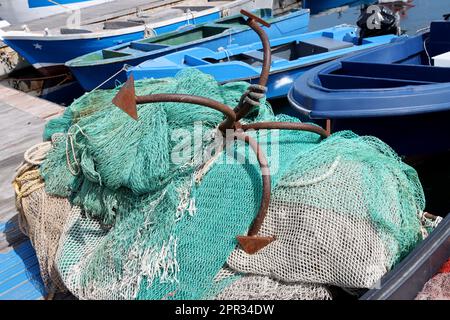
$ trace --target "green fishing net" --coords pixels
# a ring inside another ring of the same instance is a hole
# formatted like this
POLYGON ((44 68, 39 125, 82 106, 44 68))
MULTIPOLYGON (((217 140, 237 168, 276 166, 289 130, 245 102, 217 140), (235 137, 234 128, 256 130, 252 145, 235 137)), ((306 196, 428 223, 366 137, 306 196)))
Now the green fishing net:
MULTIPOLYGON (((193 105, 172 103, 157 103, 138 106, 139 121, 135 121, 111 103, 118 90, 105 90, 87 94, 73 103, 61 118, 52 121, 47 125, 44 138, 53 141, 53 146, 41 168, 48 194, 68 198, 75 208, 65 223, 56 259, 57 267, 67 288, 81 299, 182 299, 237 298, 229 288, 242 287, 255 293, 260 285, 268 282, 272 288, 297 288, 299 298, 307 288, 320 291, 303 296, 329 298, 322 285, 338 285, 346 287, 369 287, 415 246, 420 239, 420 220, 417 215, 424 209, 423 193, 415 171, 401 162, 390 148, 377 139, 359 137, 349 132, 339 133, 323 141, 314 132, 266 130, 248 133, 262 145, 269 161, 272 175, 273 198, 261 234, 277 236, 275 241, 255 255, 246 255, 237 245, 236 235, 245 235, 257 213, 262 193, 261 171, 254 153, 245 143, 236 141, 223 148, 219 141, 217 127, 224 118, 220 112, 193 105), (232 271, 228 276, 220 276, 227 262, 232 271), (247 273, 258 276, 241 280, 247 273), (186 149, 192 152, 180 155, 186 149)), ((205 96, 234 107, 249 84, 243 82, 220 85, 211 77, 194 70, 184 70, 174 78, 136 82, 136 94, 181 93, 205 96)), ((285 115, 275 116, 267 102, 256 109, 242 122, 275 121, 300 122, 285 115)))

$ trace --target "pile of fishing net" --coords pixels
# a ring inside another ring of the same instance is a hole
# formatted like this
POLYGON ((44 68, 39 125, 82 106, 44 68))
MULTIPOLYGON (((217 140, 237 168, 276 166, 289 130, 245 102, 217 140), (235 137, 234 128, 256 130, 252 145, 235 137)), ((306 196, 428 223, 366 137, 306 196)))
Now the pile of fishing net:
POLYGON ((427 282, 421 292, 417 295, 416 300, 450 300, 450 258, 441 268, 438 273, 427 282))
MULTIPOLYGON (((342 132, 323 140, 312 132, 267 130, 247 133, 259 142, 268 157, 272 178, 272 199, 260 235, 275 236, 276 240, 252 256, 238 246, 236 236, 246 234, 258 211, 262 193, 261 169, 251 148, 243 142, 234 141, 224 148, 217 127, 224 119, 220 112, 195 105, 168 103, 157 103, 138 106, 139 120, 135 121, 111 103, 118 89, 92 92, 75 101, 61 118, 50 121, 43 137, 52 143, 43 163, 32 168, 42 186, 27 198, 21 198, 23 215, 40 239, 33 242, 48 257, 39 259, 46 278, 60 279, 67 289, 82 299, 332 299, 328 286, 351 288, 370 288, 423 239, 420 215, 424 208, 424 197, 416 172, 400 160, 391 149, 378 139, 342 132), (43 231, 46 224, 56 230, 43 231), (45 239, 48 232, 56 235, 45 239)), ((243 82, 220 85, 209 76, 194 70, 186 70, 174 78, 136 82, 137 95, 160 93, 180 93, 204 96, 234 107, 249 84, 243 82)), ((283 115, 275 116, 269 104, 264 102, 241 122, 281 121, 296 122, 300 120, 283 115)))

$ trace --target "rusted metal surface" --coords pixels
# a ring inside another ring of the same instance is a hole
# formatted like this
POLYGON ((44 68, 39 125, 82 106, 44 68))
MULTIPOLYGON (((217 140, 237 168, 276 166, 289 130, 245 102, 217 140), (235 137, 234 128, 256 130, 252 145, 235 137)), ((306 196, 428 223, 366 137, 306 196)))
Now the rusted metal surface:
POLYGON ((276 238, 272 236, 266 237, 244 236, 238 236, 237 239, 242 249, 248 254, 254 254, 258 252, 265 247, 271 243, 276 240, 276 238))
POLYGON ((134 77, 131 75, 130 77, 115 97, 112 102, 121 109, 132 117, 133 119, 138 120, 137 105, 144 104, 162 102, 187 103, 188 104, 204 106, 221 112, 233 123, 236 121, 236 116, 232 108, 222 103, 205 97, 181 94, 156 94, 144 96, 135 96, 134 77))
POLYGON ((147 96, 136 97, 136 104, 143 104, 159 102, 167 102, 184 103, 196 105, 200 105, 206 107, 222 112, 233 124, 236 120, 236 116, 232 108, 226 105, 214 100, 205 97, 199 96, 180 94, 155 94, 147 96))
POLYGON ((260 230, 266 216, 269 207, 271 195, 271 178, 269 166, 267 159, 264 153, 259 145, 254 139, 242 132, 236 130, 235 135, 237 139, 244 141, 251 147, 257 156, 258 161, 261 169, 263 186, 262 197, 260 207, 258 213, 249 230, 248 235, 249 237, 253 237, 257 236, 260 230))
MULTIPOLYGON (((271 61, 271 49, 269 40, 267 35, 264 30, 260 27, 258 23, 260 23, 267 27, 270 27, 270 24, 263 20, 242 9, 240 13, 250 18, 247 22, 248 26, 252 28, 256 32, 260 38, 263 45, 263 64, 261 74, 259 80, 259 87, 266 87, 268 79, 270 73, 271 61)), ((235 110, 237 122, 241 119, 246 116, 255 105, 256 104, 248 102, 248 96, 242 98, 235 110)), ((227 119, 219 126, 222 131, 229 129, 233 127, 233 123, 227 119)), ((254 89, 256 93, 265 94, 265 90, 254 89)), ((254 102, 259 103, 259 100, 254 102)))
POLYGON ((112 103, 128 114, 131 117, 136 120, 138 119, 136 104, 136 98, 135 91, 134 78, 132 74, 112 101, 112 103))
POLYGON ((327 138, 330 134, 325 130, 321 127, 315 125, 302 123, 278 122, 263 122, 259 123, 255 123, 243 125, 241 126, 242 130, 246 131, 251 130, 261 130, 265 129, 270 130, 293 130, 306 131, 315 133, 319 135, 323 138, 327 138))

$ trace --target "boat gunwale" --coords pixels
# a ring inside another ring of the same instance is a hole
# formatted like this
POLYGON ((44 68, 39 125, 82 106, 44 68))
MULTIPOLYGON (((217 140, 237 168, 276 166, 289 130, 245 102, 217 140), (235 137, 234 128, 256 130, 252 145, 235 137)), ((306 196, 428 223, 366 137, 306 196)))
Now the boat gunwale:
MULTIPOLYGON (((167 48, 162 48, 158 50, 133 54, 129 54, 126 56, 105 59, 91 60, 84 60, 86 57, 100 54, 101 50, 96 51, 73 59, 66 62, 65 65, 70 68, 84 68, 86 67, 112 64, 124 61, 124 62, 144 57, 148 57, 149 61, 154 53, 156 55, 168 48, 177 51, 177 49, 182 48, 187 45, 189 46, 206 41, 214 40, 228 35, 232 35, 239 32, 243 32, 249 30, 249 27, 245 26, 234 25, 227 29, 225 24, 219 24, 212 22, 206 22, 206 23, 198 25, 191 30, 204 27, 215 27, 224 28, 223 32, 212 36, 177 45, 168 45, 167 48)), ((309 10, 300 9, 282 17, 281 18, 291 18, 309 15, 309 10)), ((139 42, 147 39, 141 39, 136 41, 132 41, 114 46, 104 49, 113 50, 121 47, 125 48, 130 46, 132 42, 139 42)), ((280 17, 273 17, 269 21, 273 24, 283 21, 280 17)), ((169 35, 171 33, 167 33, 156 37, 164 37, 169 35)), ((261 8, 257 10, 264 10, 269 8, 261 8)), ((172 52, 168 54, 175 53, 172 52)))
MULTIPOLYGON (((293 60, 285 60, 284 65, 278 68, 272 66, 270 75, 274 75, 280 73, 302 68, 308 67, 329 62, 349 55, 350 48, 360 47, 364 47, 357 50, 360 54, 361 50, 370 49, 374 46, 379 47, 381 45, 376 42, 372 42, 361 45, 356 45, 352 47, 335 50, 298 58, 293 60), (324 56, 321 59, 312 61, 309 58, 313 56, 324 56), (300 62, 303 59, 309 61, 300 62)), ((341 28, 343 29, 338 31, 340 34, 345 32, 344 36, 355 31, 355 27, 343 26, 331 27, 303 34, 278 38, 270 41, 272 47, 283 45, 296 41, 301 41, 302 36, 307 35, 306 39, 311 39, 324 33, 341 28)), ((218 59, 217 55, 225 54, 224 58, 230 56, 235 56, 246 52, 260 49, 259 44, 255 47, 255 43, 247 45, 241 46, 238 48, 246 48, 233 53, 234 48, 229 50, 228 54, 207 49, 201 48, 206 53, 201 59, 211 58, 218 59), (205 55, 210 53, 209 57, 205 55)), ((242 66, 254 71, 258 75, 260 72, 259 67, 253 67, 246 63, 238 60, 237 60, 224 63, 230 68, 234 66, 242 66)), ((260 77, 256 75, 247 77, 235 78, 229 81, 219 81, 219 83, 225 83, 235 81, 246 81, 258 79, 260 77)), ((195 50, 198 48, 193 48, 171 53, 168 56, 176 54, 189 54, 189 51, 195 50)), ((130 72, 130 73, 141 68, 136 65, 130 72)), ((158 69, 158 67, 148 68, 149 70, 158 69)), ((165 55, 157 58, 155 59, 164 59, 165 55)), ((173 69, 177 69, 181 70, 182 68, 173 67, 173 69)), ((386 37, 386 36, 375 37, 375 38, 386 37)), ((168 68, 166 65, 164 68, 168 68)), ((190 68, 189 66, 184 68, 190 68)))
POLYGON ((9 31, 1 33, 0 35, 3 40, 22 40, 49 41, 92 40, 90 39, 100 38, 104 39, 112 37, 144 31, 149 28, 152 29, 174 24, 179 22, 191 20, 193 18, 198 18, 223 11, 223 7, 218 6, 213 8, 197 12, 192 12, 192 17, 188 18, 185 14, 174 18, 153 23, 143 24, 138 26, 121 28, 116 30, 105 30, 88 33, 81 33, 65 35, 57 34, 52 35, 52 34, 47 35, 23 31, 9 31))

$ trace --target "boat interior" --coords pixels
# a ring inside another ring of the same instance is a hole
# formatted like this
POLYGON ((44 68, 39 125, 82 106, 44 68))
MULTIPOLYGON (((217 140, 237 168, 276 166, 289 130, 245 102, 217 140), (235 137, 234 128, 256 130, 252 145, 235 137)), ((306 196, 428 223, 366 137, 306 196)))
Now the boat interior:
MULTIPOLYGON (((198 26, 180 33, 172 33, 156 37, 131 42, 130 45, 122 47, 116 50, 110 50, 106 49, 102 51, 103 55, 102 59, 107 59, 128 56, 140 52, 148 52, 161 49, 170 46, 178 45, 199 40, 221 34, 232 27, 246 25, 246 19, 239 15, 238 16, 234 15, 234 16, 224 18, 209 24, 198 26)), ((265 19, 272 17, 272 9, 260 9, 253 12, 256 15, 265 19)))
MULTIPOLYGON (((277 46, 271 48, 273 62, 280 61, 293 61, 301 58, 332 51, 353 47, 357 41, 356 37, 348 37, 346 36, 341 39, 334 39, 332 32, 325 32, 320 36, 299 41, 294 41, 277 46)), ((263 63, 263 49, 245 52, 222 59, 207 58, 203 59, 203 64, 214 64, 229 61, 241 61, 253 67, 260 67, 263 63)), ((190 66, 199 65, 199 62, 196 62, 192 59, 187 58, 184 62, 185 64, 190 66)))
POLYGON ((450 82, 450 78, 448 68, 435 66, 432 57, 450 51, 450 42, 447 35, 450 34, 450 22, 432 22, 430 32, 420 36, 408 39, 404 45, 394 46, 383 50, 377 50, 376 54, 367 53, 359 55, 353 59, 347 59, 341 62, 339 68, 331 72, 325 71, 319 75, 319 79, 323 87, 336 90, 343 89, 371 89, 396 88, 405 86, 426 85, 430 84, 450 82), (401 46, 402 50, 398 50, 401 46))

